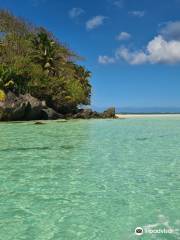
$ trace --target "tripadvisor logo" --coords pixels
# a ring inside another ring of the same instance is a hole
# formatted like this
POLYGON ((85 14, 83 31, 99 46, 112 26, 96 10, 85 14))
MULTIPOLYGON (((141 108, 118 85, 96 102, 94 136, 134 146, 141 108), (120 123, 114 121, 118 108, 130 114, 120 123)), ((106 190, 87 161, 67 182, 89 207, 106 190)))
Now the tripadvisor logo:
POLYGON ((142 233, 144 232, 142 228, 141 227, 137 227, 135 230, 135 234, 139 236, 144 234, 142 233))

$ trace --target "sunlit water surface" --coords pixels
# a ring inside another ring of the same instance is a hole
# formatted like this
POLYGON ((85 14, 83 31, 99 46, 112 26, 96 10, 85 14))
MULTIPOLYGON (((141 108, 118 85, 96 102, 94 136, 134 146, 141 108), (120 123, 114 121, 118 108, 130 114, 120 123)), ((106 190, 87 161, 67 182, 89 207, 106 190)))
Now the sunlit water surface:
POLYGON ((26 123, 0 123, 0 240, 105 240, 162 239, 180 239, 180 196, 180 118, 170 118, 116 120, 82 120, 63 122, 49 122, 44 125, 36 125, 32 122, 26 123), (144 230, 161 229, 177 229, 173 234, 145 234, 141 237, 137 237, 134 233, 136 226, 142 226, 144 230))

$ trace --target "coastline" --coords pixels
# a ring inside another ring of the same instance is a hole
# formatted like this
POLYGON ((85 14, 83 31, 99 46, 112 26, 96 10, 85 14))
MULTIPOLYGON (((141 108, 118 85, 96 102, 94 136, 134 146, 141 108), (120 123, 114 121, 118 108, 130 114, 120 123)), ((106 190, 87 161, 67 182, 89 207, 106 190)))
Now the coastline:
POLYGON ((180 119, 180 114, 116 114, 116 117, 120 119, 127 119, 142 118, 155 118, 164 117, 162 118, 166 117, 164 118, 169 117, 167 118, 179 117, 180 119))

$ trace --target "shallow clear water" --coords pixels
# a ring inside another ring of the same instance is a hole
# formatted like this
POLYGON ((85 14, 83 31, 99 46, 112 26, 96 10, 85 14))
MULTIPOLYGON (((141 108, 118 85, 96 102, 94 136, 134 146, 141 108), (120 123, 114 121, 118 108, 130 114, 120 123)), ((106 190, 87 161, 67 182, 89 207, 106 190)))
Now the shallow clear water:
POLYGON ((0 123, 0 239, 5 240, 112 240, 151 239, 180 239, 180 232, 176 231, 172 234, 144 234, 142 238, 135 236, 134 231, 138 225, 146 229, 180 229, 180 144, 180 118, 154 119, 103 120, 82 120, 63 122, 50 122, 44 125, 35 125, 31 122, 27 123, 0 123))

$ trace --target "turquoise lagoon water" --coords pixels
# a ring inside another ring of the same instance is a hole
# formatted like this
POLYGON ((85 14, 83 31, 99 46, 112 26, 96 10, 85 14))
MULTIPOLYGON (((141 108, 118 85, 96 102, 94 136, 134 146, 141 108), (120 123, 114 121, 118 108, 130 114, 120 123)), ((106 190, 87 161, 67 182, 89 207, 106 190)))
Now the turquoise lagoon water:
POLYGON ((63 122, 49 122, 44 125, 35 125, 31 122, 25 123, 0 123, 0 240, 109 240, 157 239, 180 239, 180 196, 179 186, 180 182, 180 118, 172 118, 112 120, 82 120, 63 122), (134 233, 135 228, 140 226, 145 230, 162 229, 177 230, 172 234, 151 234, 147 233, 138 237, 134 233))

